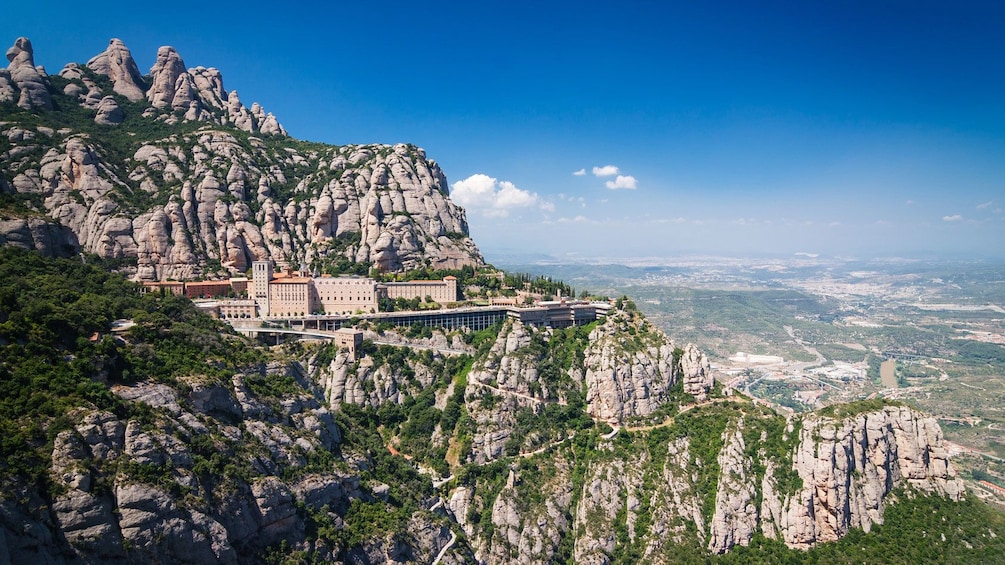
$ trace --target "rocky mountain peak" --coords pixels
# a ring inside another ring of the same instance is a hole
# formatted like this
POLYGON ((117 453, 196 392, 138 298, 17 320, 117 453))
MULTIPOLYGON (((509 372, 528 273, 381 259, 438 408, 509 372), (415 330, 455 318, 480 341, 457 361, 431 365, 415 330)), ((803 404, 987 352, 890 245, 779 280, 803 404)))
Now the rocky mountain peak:
POLYGON ((6 56, 9 62, 7 77, 0 76, 0 101, 13 98, 3 93, 10 88, 11 83, 20 92, 17 102, 18 106, 29 110, 33 109, 52 110, 52 102, 44 80, 44 70, 36 67, 33 58, 34 53, 32 45, 29 39, 25 37, 19 37, 7 51, 6 56), (5 81, 9 85, 5 89, 5 81))
POLYGON ((146 97, 155 108, 162 109, 171 106, 176 93, 176 87, 180 76, 186 72, 184 62, 176 50, 170 46, 163 46, 158 49, 156 60, 149 73, 152 80, 151 88, 147 91, 146 97))
POLYGON ((615 310, 590 334, 590 345, 586 352, 586 365, 585 380, 588 390, 587 399, 588 411, 593 417, 613 422, 620 422, 632 417, 647 416, 665 403, 673 386, 679 382, 683 382, 683 391, 702 402, 714 383, 708 360, 702 352, 691 343, 681 349, 659 329, 651 324, 636 310, 615 310))
POLYGON ((146 88, 142 77, 130 51, 120 39, 113 38, 105 51, 93 57, 87 62, 86 66, 97 74, 108 77, 112 82, 114 91, 132 101, 138 101, 143 99, 146 88))
POLYGON ((34 68, 33 53, 32 45, 29 39, 25 37, 19 37, 11 47, 7 50, 6 55, 9 62, 9 69, 13 69, 22 66, 26 64, 34 68))

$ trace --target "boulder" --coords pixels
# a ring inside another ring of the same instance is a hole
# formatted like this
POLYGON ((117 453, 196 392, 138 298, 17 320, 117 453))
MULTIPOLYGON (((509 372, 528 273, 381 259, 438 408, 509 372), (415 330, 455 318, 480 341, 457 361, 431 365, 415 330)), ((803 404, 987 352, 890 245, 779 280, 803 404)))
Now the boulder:
POLYGON ((114 97, 107 96, 102 99, 97 108, 97 113, 94 119, 95 123, 102 125, 116 125, 120 124, 124 121, 125 117, 124 113, 119 106, 114 97))

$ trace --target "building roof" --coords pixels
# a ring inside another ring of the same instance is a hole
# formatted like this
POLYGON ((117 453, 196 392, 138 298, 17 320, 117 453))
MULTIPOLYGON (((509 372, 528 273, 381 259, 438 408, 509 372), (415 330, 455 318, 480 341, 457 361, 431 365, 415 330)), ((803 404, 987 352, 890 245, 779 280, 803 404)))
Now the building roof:
POLYGON ((210 281, 194 281, 186 283, 187 286, 192 287, 217 286, 215 285, 230 285, 230 280, 212 280, 210 281))
POLYGON ((443 284, 446 279, 441 280, 420 280, 400 281, 384 283, 388 285, 407 285, 420 283, 421 284, 443 284))
POLYGON ((282 277, 284 278, 273 279, 269 284, 305 284, 311 282, 311 279, 306 277, 282 277))

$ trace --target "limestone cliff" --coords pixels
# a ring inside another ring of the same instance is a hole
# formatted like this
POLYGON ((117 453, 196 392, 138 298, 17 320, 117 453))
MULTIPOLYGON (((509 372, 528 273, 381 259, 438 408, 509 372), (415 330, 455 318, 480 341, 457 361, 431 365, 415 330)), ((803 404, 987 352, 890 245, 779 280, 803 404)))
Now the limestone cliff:
POLYGON ((633 313, 616 311, 593 327, 550 330, 508 322, 483 342, 465 342, 465 334, 442 334, 409 343, 403 336, 367 334, 417 348, 365 344, 363 358, 354 361, 332 346, 290 346, 284 354, 297 361, 250 367, 229 377, 190 376, 170 385, 147 381, 111 387, 121 405, 116 411, 81 406, 66 415, 72 425, 55 436, 51 450, 49 499, 27 486, 0 501, 0 556, 17 562, 32 554, 53 561, 237 562, 282 543, 300 555, 372 563, 429 562, 443 550, 448 562, 514 563, 610 563, 616 556, 636 562, 661 563, 698 560, 751 543, 759 533, 801 550, 880 523, 896 496, 930 493, 954 501, 964 493, 947 457, 936 421, 906 407, 867 403, 786 419, 743 398, 708 389, 700 402, 678 389, 657 420, 606 431, 602 420, 588 417, 590 351, 608 328, 636 318, 633 313))
POLYGON ((934 418, 922 416, 907 407, 886 407, 878 410, 841 418, 832 418, 810 415, 802 420, 798 446, 793 457, 793 467, 804 487, 788 497, 780 495, 771 483, 773 477, 767 475, 761 511, 763 532, 769 537, 778 537, 791 547, 804 548, 819 542, 832 541, 846 534, 851 527, 869 531, 873 524, 882 524, 887 497, 896 486, 905 485, 920 491, 934 493, 957 501, 964 495, 964 486, 950 465, 940 429, 934 418))
POLYGON ((28 110, 38 109, 43 110, 53 110, 52 100, 46 86, 46 78, 44 69, 35 66, 33 45, 27 38, 21 37, 5 52, 9 63, 5 73, 0 74, 0 102, 7 101, 15 101, 18 107, 28 110))
POLYGON ((873 524, 882 523, 885 509, 897 488, 907 493, 928 493, 958 502, 963 495, 963 484, 948 464, 935 421, 904 407, 884 407, 847 418, 834 418, 811 415, 788 425, 788 440, 765 434, 755 410, 716 410, 688 419, 686 426, 669 425, 664 434, 596 445, 597 452, 578 483, 562 468, 575 451, 559 445, 536 461, 543 471, 531 480, 519 480, 534 464, 521 461, 511 464, 506 486, 495 495, 487 483, 488 499, 478 483, 459 486, 449 498, 454 515, 461 521, 479 558, 485 563, 538 562, 552 558, 563 546, 553 533, 567 530, 572 541, 566 550, 576 563, 610 563, 615 556, 651 563, 669 563, 704 559, 704 552, 721 553, 750 543, 758 532, 798 550, 841 538, 853 527, 868 531, 873 524), (778 441, 792 445, 783 458, 772 457, 761 444, 770 445, 778 441), (484 517, 479 523, 464 518, 491 512, 493 528, 487 529, 484 517), (708 426, 710 435, 698 434, 698 438, 672 436, 708 426), (525 543, 526 531, 535 532, 534 543, 525 543), (545 502, 513 505, 513 499, 545 502), (793 474, 801 478, 801 484, 788 479, 793 474), (571 486, 574 496, 561 495, 571 486), (550 528, 551 536, 540 530, 550 528))
POLYGON ((34 250, 46 256, 61 257, 68 257, 77 253, 79 246, 75 234, 64 226, 37 218, 30 218, 24 219, 18 218, 6 219, 0 216, 0 245, 10 245, 34 250))
MULTIPOLYGON (((53 442, 51 476, 57 492, 49 510, 31 489, 0 501, 0 562, 108 562, 242 563, 282 540, 292 548, 309 542, 304 526, 304 512, 337 520, 355 500, 372 504, 375 492, 347 467, 341 472, 310 464, 321 451, 334 451, 342 440, 331 414, 308 388, 280 400, 254 393, 248 382, 262 383, 266 379, 299 379, 296 370, 272 367, 260 374, 238 374, 228 383, 189 379, 184 396, 172 387, 147 382, 112 389, 126 403, 144 405, 150 421, 123 419, 108 411, 80 410, 71 415, 74 427, 59 434, 53 442)), ((413 516, 412 537, 399 545, 384 547, 380 539, 365 547, 374 562, 394 563, 419 558, 429 561, 448 543, 450 533, 421 511, 413 516)), ((334 559, 340 547, 311 546, 316 555, 334 559)))
MULTIPOLYGON (((19 205, 7 219, 37 217, 67 227, 75 236, 79 250, 108 258, 134 259, 139 280, 179 279, 244 272, 254 260, 270 258, 280 264, 318 269, 340 261, 366 263, 388 272, 424 267, 447 268, 482 264, 481 254, 469 236, 464 212, 449 200, 447 180, 438 165, 416 147, 408 145, 331 146, 290 141, 283 127, 257 103, 247 109, 235 91, 225 91, 219 70, 201 67, 188 69, 174 48, 161 47, 147 83, 125 45, 116 39, 83 66, 71 62, 54 78, 34 70, 31 43, 22 37, 8 53, 12 65, 0 78, 0 100, 23 107, 0 122, 0 187, 19 205), (78 105, 93 118, 88 126, 63 107, 78 105)), ((15 234, 10 241, 25 239, 15 234)))
POLYGON ((708 360, 700 350, 691 343, 681 350, 662 332, 635 310, 617 310, 590 334, 590 347, 586 350, 585 376, 588 410, 592 417, 619 423, 627 418, 648 415, 667 402, 670 388, 681 381, 685 393, 692 395, 699 401, 704 400, 713 383, 713 379, 708 360))

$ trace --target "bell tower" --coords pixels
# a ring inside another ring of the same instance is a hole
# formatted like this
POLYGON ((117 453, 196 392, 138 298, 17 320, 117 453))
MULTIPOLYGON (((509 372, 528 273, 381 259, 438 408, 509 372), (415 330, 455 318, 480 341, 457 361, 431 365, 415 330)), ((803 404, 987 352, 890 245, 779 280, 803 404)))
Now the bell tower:
POLYGON ((252 266, 253 282, 253 298, 256 304, 258 311, 258 316, 263 318, 269 315, 270 311, 269 302, 269 282, 273 279, 274 265, 271 260, 266 260, 262 261, 254 261, 252 266))

